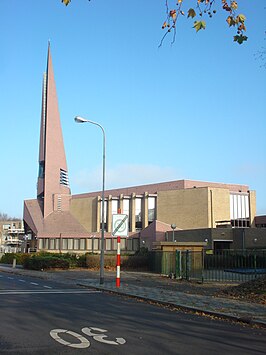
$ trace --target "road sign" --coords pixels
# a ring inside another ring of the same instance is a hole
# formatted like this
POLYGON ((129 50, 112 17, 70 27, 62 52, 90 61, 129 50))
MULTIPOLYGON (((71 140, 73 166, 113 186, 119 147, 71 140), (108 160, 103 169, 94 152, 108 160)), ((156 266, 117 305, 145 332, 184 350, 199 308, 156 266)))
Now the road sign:
POLYGON ((112 215, 112 235, 114 236, 127 237, 128 235, 128 215, 124 214, 116 214, 112 215))

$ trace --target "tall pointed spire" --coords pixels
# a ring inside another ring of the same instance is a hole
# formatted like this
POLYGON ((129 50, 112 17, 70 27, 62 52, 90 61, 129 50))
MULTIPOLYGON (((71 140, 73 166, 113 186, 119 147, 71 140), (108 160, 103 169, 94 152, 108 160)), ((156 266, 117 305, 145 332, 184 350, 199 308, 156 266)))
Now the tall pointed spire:
POLYGON ((43 213, 43 217, 45 218, 54 211, 64 211, 69 210, 70 191, 68 179, 68 174, 61 126, 58 105, 50 47, 50 42, 48 48, 47 69, 43 79, 42 105, 42 109, 40 133, 39 158, 39 171, 37 189, 37 197, 43 213))

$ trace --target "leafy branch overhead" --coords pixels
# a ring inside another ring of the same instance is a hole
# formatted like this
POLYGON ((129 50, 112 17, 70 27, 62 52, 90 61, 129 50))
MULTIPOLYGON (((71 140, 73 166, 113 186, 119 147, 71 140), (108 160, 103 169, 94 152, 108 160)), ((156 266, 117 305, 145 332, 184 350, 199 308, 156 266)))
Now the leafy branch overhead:
MULTIPOLYGON (((193 27, 197 32, 206 28, 206 21, 202 20, 206 17, 211 18, 217 13, 216 4, 216 0, 165 0, 166 18, 161 28, 165 31, 159 46, 161 46, 166 36, 172 33, 172 43, 175 43, 176 33, 176 27, 177 21, 180 16, 185 16, 189 19, 194 19, 193 27)), ((246 29, 245 22, 246 18, 245 15, 238 13, 238 3, 234 0, 219 0, 219 6, 227 15, 226 21, 229 27, 235 27, 236 33, 233 38, 236 43, 241 44, 249 38, 245 35, 246 29)), ((67 6, 72 0, 60 0, 67 6)))
MULTIPOLYGON (((193 0, 194 7, 190 7, 192 0, 165 0, 166 14, 166 18, 161 28, 166 31, 161 41, 160 46, 161 46, 166 36, 171 32, 173 33, 172 44, 175 40, 176 34, 176 25, 177 21, 180 16, 187 16, 188 19, 194 19, 193 27, 197 32, 201 30, 206 28, 206 21, 203 20, 204 17, 211 18, 217 13, 216 4, 216 0, 193 0), (173 3, 170 9, 170 2, 173 3)), ((220 5, 223 11, 227 13, 226 21, 229 27, 235 27, 236 31, 236 35, 234 37, 234 41, 240 44, 247 40, 248 37, 244 35, 246 28, 245 23, 246 17, 242 14, 238 14, 238 5, 237 1, 232 1, 220 0, 221 1, 220 5)))

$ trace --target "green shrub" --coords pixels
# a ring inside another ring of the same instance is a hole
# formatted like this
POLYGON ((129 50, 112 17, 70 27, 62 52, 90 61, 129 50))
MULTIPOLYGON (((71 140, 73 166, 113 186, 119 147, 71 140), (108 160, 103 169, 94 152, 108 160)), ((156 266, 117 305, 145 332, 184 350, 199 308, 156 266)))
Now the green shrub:
POLYGON ((134 256, 122 257, 121 260, 121 268, 125 269, 144 270, 148 270, 149 266, 149 259, 147 255, 132 255, 134 256))
POLYGON ((86 254, 81 254, 83 255, 78 255, 76 259, 77 261, 77 266, 80 267, 87 267, 86 260, 86 254))
POLYGON ((87 267, 91 269, 96 269, 94 268, 98 269, 100 266, 100 255, 96 255, 88 254, 86 256, 86 263, 87 267))
POLYGON ((58 258, 54 256, 47 256, 33 255, 33 256, 25 260, 24 264, 23 265, 25 269, 40 270, 42 270, 54 268, 68 269, 69 267, 69 261, 60 257, 58 258))
MULTIPOLYGON (((22 264, 24 268, 36 270, 56 268, 61 268, 66 269, 70 267, 87 267, 93 269, 100 269, 100 254, 91 254, 87 253, 82 255, 67 253, 56 253, 40 252, 35 254, 19 253, 9 253, 2 256, 1 263, 12 264, 15 257, 17 264, 22 264)), ((148 265, 149 265, 147 252, 146 252, 145 247, 141 252, 134 255, 121 255, 121 269, 148 269, 148 265)), ((104 265, 106 269, 115 269, 117 257, 116 254, 104 255, 104 265)))
POLYGON ((25 261, 31 257, 31 254, 25 253, 21 253, 23 254, 17 254, 18 258, 17 263, 21 265, 23 265, 25 261))
POLYGON ((116 268, 116 259, 117 259, 116 255, 105 255, 104 258, 104 265, 106 269, 112 269, 116 268))
POLYGON ((16 259, 16 263, 20 265, 22 265, 24 262, 24 260, 31 257, 31 255, 26 253, 7 253, 3 255, 1 259, 1 263, 8 264, 12 264, 14 258, 16 259))
POLYGON ((11 264, 13 263, 13 259, 16 258, 17 260, 16 255, 15 253, 7 253, 3 255, 1 259, 1 263, 7 264, 11 264))
MULTIPOLYGON (((121 255, 121 269, 128 269, 147 270, 149 267, 149 260, 148 255, 121 255)), ((86 256, 86 263, 88 268, 95 269, 99 269, 100 267, 100 255, 96 255, 88 254, 86 256)), ((116 263, 117 257, 116 255, 105 255, 104 258, 104 267, 107 269, 113 269, 116 267, 116 263)))
POLYGON ((135 252, 135 255, 142 255, 147 256, 149 252, 147 247, 141 247, 140 249, 135 252))
MULTIPOLYGON (((99 269, 100 267, 100 255, 98 254, 87 254, 86 257, 86 265, 88 268, 95 269, 99 269)), ((116 255, 105 255, 104 258, 104 267, 107 269, 114 269, 116 266, 116 255)))
POLYGON ((70 268, 78 267, 83 264, 82 259, 79 263, 80 256, 78 254, 72 253, 53 253, 45 252, 41 252, 36 254, 34 254, 44 257, 50 257, 54 258, 68 261, 69 265, 70 268))
POLYGON ((71 268, 83 266, 86 266, 86 262, 84 260, 85 257, 83 255, 83 257, 77 254, 73 253, 62 253, 58 254, 54 253, 49 255, 51 255, 51 256, 62 259, 67 260, 69 263, 69 265, 71 268))
MULTIPOLYGON (((32 268, 27 266, 37 262, 35 261, 31 262, 30 260, 28 263, 28 259, 40 260, 37 258, 47 259, 51 259, 62 260, 62 265, 69 265, 66 267, 87 267, 86 262, 86 254, 81 255, 69 253, 57 253, 41 252, 32 254, 26 253, 8 253, 3 255, 0 262, 7 264, 12 264, 15 257, 16 263, 22 265, 26 268, 32 268), (66 261, 66 263, 63 262, 66 261)), ((56 261, 50 261, 50 265, 52 265, 56 261)), ((63 267, 61 266, 54 266, 56 267, 63 267)), ((43 268, 41 266, 38 270, 43 268)), ((51 269, 53 266, 49 266, 51 269)))

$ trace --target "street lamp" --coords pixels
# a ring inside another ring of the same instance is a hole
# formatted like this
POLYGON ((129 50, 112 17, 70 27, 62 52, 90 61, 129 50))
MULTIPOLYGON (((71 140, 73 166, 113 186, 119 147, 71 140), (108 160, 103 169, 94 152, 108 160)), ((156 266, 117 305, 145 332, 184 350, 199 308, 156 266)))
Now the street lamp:
POLYGON ((104 204, 105 184, 105 133, 104 129, 99 123, 89 120, 79 116, 76 116, 74 120, 78 123, 89 123, 93 124, 97 126, 102 130, 103 138, 103 144, 102 171, 102 214, 101 235, 101 245, 100 264, 100 284, 104 284, 104 213, 104 204))
POLYGON ((172 234, 172 242, 174 242, 174 230, 176 229, 176 225, 175 224, 171 224, 171 227, 173 231, 172 234))

